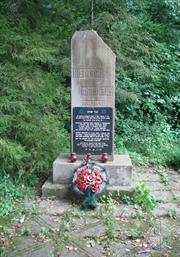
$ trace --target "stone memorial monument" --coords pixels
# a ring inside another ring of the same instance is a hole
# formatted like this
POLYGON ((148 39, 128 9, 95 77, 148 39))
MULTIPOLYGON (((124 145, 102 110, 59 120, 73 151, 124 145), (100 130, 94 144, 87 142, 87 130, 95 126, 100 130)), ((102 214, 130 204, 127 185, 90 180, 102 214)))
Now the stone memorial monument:
POLYGON ((113 159, 114 117, 115 103, 115 55, 112 51, 97 34, 95 31, 81 31, 75 33, 72 39, 71 61, 72 97, 71 95, 72 118, 72 151, 78 154, 83 155, 90 153, 95 157, 103 153, 107 153, 112 161, 113 159))
POLYGON ((130 191, 133 189, 132 180, 132 166, 131 161, 128 155, 114 155, 114 131, 115 109, 115 62, 116 56, 98 35, 94 30, 88 31, 78 31, 74 33, 71 43, 71 152, 76 153, 78 160, 72 163, 69 158, 70 155, 62 154, 53 162, 53 174, 52 181, 48 180, 43 186, 42 190, 43 196, 54 195, 62 198, 67 197, 69 186, 72 180, 73 171, 81 164, 83 159, 87 154, 91 154, 94 160, 98 162, 102 154, 106 153, 109 158, 109 162, 101 164, 105 166, 109 177, 109 182, 108 191, 130 191))

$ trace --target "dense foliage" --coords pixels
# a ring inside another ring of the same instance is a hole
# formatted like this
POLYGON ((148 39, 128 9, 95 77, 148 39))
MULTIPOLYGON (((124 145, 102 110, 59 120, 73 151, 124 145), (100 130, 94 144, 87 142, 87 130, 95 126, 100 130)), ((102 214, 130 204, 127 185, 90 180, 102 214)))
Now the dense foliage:
POLYGON ((70 128, 70 41, 74 31, 94 28, 113 50, 117 54, 116 87, 116 146, 118 153, 127 150, 136 160, 162 164, 169 164, 179 166, 180 158, 180 151, 178 142, 179 136, 179 114, 180 96, 178 76, 178 62, 179 50, 178 46, 180 17, 179 0, 122 0, 71 1, 57 0, 1 0, 0 5, 0 23, 1 27, 0 40, 0 90, 1 94, 0 109, 1 114, 0 125, 1 138, 0 143, 0 160, 1 170, 12 174, 26 175, 49 171, 53 160, 59 152, 69 148, 70 128), (91 24, 92 4, 94 17, 93 24, 91 24))
POLYGON ((7 215, 9 212, 13 210, 14 205, 15 201, 21 198, 23 198, 23 193, 14 181, 8 175, 3 177, 1 175, 0 178, 0 217, 3 216, 7 215))

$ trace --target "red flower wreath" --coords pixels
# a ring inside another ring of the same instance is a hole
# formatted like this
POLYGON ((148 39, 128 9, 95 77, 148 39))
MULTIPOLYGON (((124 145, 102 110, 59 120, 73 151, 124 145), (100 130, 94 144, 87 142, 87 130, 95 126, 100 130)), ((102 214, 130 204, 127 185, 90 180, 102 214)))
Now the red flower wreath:
POLYGON ((90 160, 84 160, 83 164, 78 168, 75 170, 73 179, 72 183, 73 181, 74 188, 83 193, 88 189, 90 189, 92 192, 93 193, 97 194, 102 192, 105 189, 106 185, 108 182, 107 176, 105 168, 101 166, 90 160))
POLYGON ((96 196, 104 192, 108 183, 108 179, 107 175, 106 170, 104 167, 89 159, 89 160, 84 159, 83 162, 80 167, 76 168, 74 172, 73 181, 72 179, 73 186, 73 190, 79 195, 84 198, 81 207, 84 209, 93 209, 97 207, 96 196))
POLYGON ((89 188, 93 189, 92 190, 92 192, 97 193, 99 192, 101 188, 100 187, 102 183, 103 180, 102 179, 100 171, 96 169, 93 170, 89 167, 85 165, 77 170, 77 176, 74 177, 73 183, 83 192, 84 192, 89 188))

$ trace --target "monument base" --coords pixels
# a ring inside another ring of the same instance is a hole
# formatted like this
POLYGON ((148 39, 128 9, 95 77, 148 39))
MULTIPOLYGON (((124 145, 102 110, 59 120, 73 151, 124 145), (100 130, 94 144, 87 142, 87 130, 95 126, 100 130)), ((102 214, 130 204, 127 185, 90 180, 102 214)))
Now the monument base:
MULTIPOLYGON (((42 197, 55 196, 61 199, 69 198, 72 197, 71 193, 71 189, 70 187, 72 180, 74 170, 81 165, 82 161, 83 160, 79 160, 74 163, 70 162, 68 154, 62 154, 53 162, 53 176, 51 180, 46 181, 42 188, 42 197)), ((136 186, 132 179, 132 165, 129 155, 115 155, 114 160, 106 163, 96 162, 105 167, 108 175, 109 180, 109 184, 107 190, 107 191, 113 193, 129 193, 134 190, 136 186)))
MULTIPOLYGON (((70 184, 53 184, 51 179, 48 179, 44 184, 42 187, 42 198, 55 197, 62 200, 65 199, 72 199, 78 197, 73 195, 70 184)), ((130 195, 132 194, 137 186, 137 184, 134 180, 129 186, 111 186, 109 185, 108 184, 106 194, 110 193, 114 195, 117 195, 118 193, 118 197, 123 194, 130 195)))

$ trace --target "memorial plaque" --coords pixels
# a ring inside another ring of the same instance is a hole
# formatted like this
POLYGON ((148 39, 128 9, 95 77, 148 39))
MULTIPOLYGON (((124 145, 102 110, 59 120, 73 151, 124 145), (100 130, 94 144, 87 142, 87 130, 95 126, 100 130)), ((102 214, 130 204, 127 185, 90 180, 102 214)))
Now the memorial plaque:
POLYGON ((84 155, 87 153, 91 153, 94 155, 99 155, 106 152, 110 155, 110 159, 113 159, 114 120, 115 102, 115 55, 112 51, 98 35, 95 31, 91 30, 92 31, 78 31, 73 35, 71 43, 71 97, 72 119, 72 152, 80 153, 84 155), (106 122, 101 114, 102 110, 106 110, 109 123, 106 128, 106 122), (84 115, 81 115, 81 119, 79 119, 79 111, 83 111, 84 115), (86 118, 91 116, 92 120, 90 123, 86 118), (101 115, 102 120, 98 120, 101 115), (91 141, 87 141, 88 137, 91 141))
POLYGON ((78 154, 91 153, 97 155, 103 153, 108 153, 110 156, 112 153, 112 113, 112 108, 108 107, 98 107, 94 108, 88 107, 73 107, 73 137, 74 143, 73 141, 74 151, 78 154))

